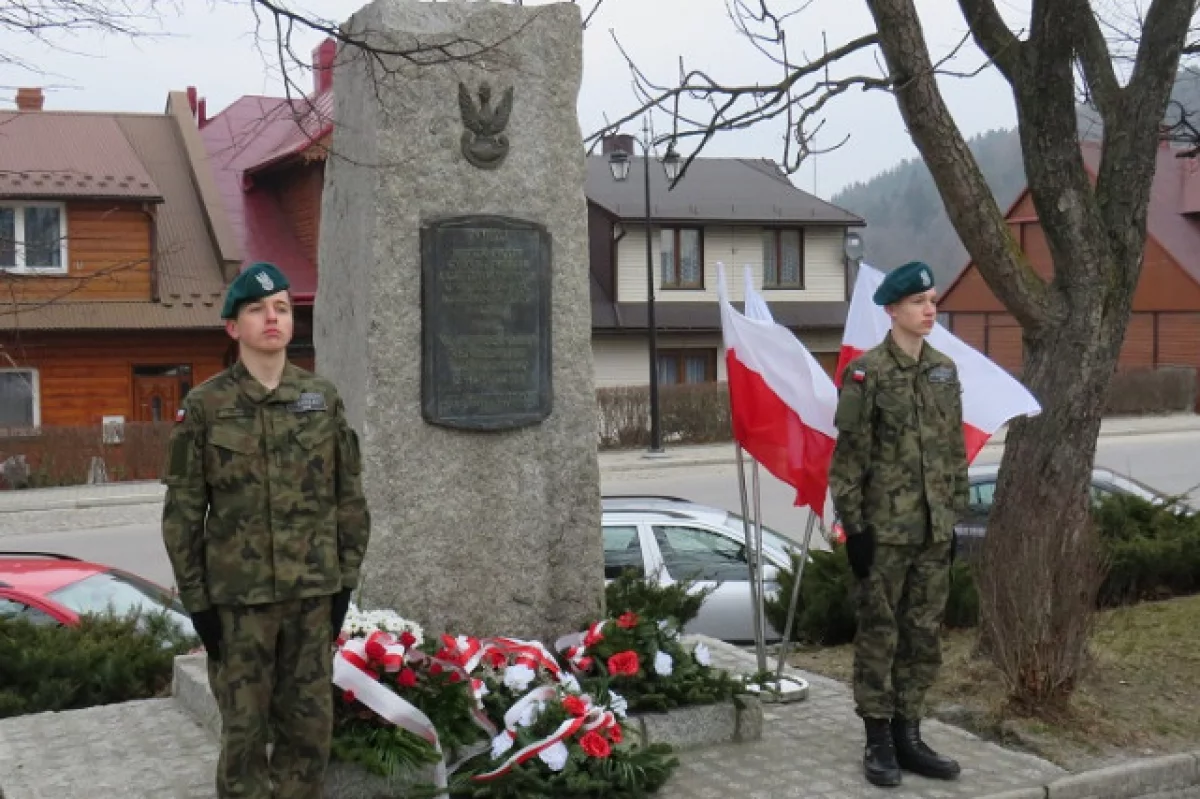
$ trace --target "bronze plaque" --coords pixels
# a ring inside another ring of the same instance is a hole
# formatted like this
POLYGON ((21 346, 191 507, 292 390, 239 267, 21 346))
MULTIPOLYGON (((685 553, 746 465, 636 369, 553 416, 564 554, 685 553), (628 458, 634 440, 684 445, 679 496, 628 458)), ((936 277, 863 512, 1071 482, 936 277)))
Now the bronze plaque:
POLYGON ((422 227, 422 410, 429 423, 460 429, 488 431, 513 429, 539 423, 552 411, 551 236, 543 225, 502 216, 462 216, 431 222, 422 227))

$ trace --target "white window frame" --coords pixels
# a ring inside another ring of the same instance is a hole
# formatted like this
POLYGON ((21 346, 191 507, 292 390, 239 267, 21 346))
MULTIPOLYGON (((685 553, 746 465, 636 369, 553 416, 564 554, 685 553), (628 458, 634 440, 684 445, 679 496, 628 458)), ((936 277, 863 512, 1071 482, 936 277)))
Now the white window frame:
POLYGON ((69 271, 69 252, 67 236, 67 209, 64 202, 13 201, 0 201, 0 208, 10 208, 15 211, 14 240, 15 265, 0 264, 0 270, 17 274, 53 275, 66 275, 69 271), (42 208, 56 208, 59 212, 59 232, 60 266, 56 267, 39 266, 29 267, 25 265, 24 209, 33 207, 42 208))
MULTIPOLYGON (((41 425, 40 410, 40 379, 39 372, 36 368, 28 367, 11 367, 9 368, 0 368, 0 374, 15 373, 25 373, 29 375, 32 389, 33 421, 32 426, 34 430, 40 429, 41 425)), ((4 428, 1 424, 0 428, 4 428)))

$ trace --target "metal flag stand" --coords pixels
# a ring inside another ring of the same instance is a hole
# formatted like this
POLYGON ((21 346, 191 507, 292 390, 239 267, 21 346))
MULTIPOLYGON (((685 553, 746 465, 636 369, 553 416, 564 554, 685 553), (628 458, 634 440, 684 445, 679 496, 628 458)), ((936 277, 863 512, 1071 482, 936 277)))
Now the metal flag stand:
POLYGON ((758 694, 762 702, 790 702, 805 699, 808 694, 808 682, 800 678, 782 676, 800 592, 800 585, 816 520, 816 513, 810 513, 789 604, 783 639, 780 645, 779 658, 773 679, 768 677, 766 645, 765 594, 762 570, 762 520, 758 462, 752 459, 751 479, 754 511, 752 524, 744 469, 745 457, 741 444, 735 444, 736 449, 739 489, 746 546, 754 629, 757 671, 755 680, 748 684, 748 689, 758 694))

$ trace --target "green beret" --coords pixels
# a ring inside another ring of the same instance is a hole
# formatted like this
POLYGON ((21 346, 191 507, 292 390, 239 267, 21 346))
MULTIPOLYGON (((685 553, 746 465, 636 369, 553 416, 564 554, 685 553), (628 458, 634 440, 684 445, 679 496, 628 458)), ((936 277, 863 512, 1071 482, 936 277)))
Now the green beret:
POLYGON ((229 287, 221 314, 222 319, 235 319, 239 309, 244 303, 260 299, 288 289, 290 285, 285 275, 273 264, 265 262, 257 262, 242 271, 229 287))
POLYGON ((922 262, 914 261, 896 268, 888 274, 872 296, 876 305, 884 306, 894 303, 908 296, 925 292, 934 287, 934 276, 929 266, 922 262))

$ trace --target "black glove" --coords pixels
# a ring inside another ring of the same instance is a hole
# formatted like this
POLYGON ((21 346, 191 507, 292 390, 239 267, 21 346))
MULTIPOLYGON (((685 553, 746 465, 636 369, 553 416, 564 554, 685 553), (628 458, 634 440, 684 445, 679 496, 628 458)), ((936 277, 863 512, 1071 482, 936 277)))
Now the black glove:
POLYGON ((875 552, 875 542, 874 535, 869 531, 865 530, 852 533, 847 530, 846 546, 848 559, 852 570, 856 577, 861 580, 868 577, 874 560, 875 552))
POLYGON ((210 658, 215 661, 221 661, 221 638, 222 626, 218 611, 214 607, 191 614, 192 622, 195 630, 210 658))
POLYGON ((331 597, 331 624, 332 634, 335 639, 340 635, 345 618, 348 612, 349 604, 351 600, 353 589, 344 589, 331 597))

